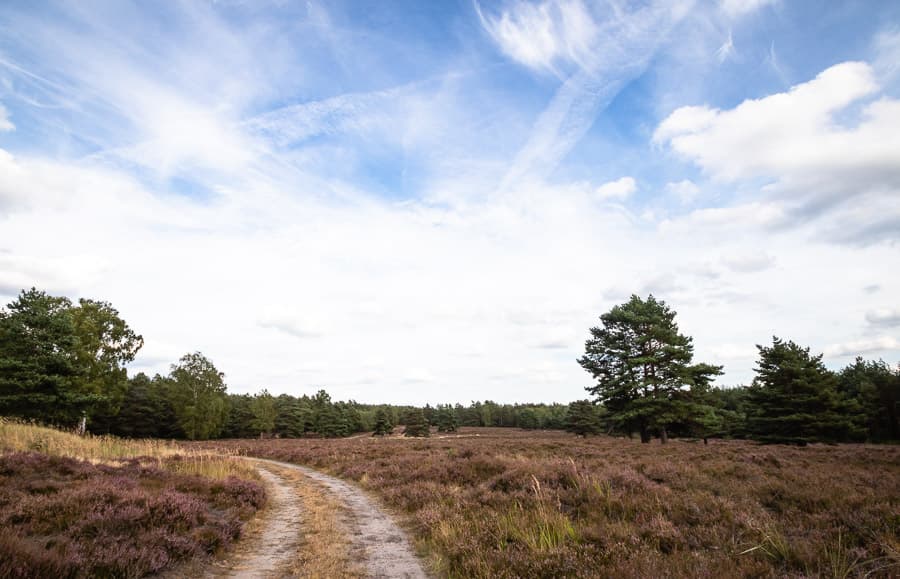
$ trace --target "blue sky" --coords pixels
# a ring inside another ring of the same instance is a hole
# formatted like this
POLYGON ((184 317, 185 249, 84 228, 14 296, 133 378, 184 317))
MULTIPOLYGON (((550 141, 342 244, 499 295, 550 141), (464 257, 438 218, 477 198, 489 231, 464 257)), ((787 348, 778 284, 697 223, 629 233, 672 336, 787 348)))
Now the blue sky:
POLYGON ((900 251, 900 6, 895 2, 792 2, 787 0, 467 2, 235 2, 6 2, 0 8, 0 298, 8 302, 24 287, 111 301, 147 342, 132 369, 160 373, 185 352, 201 349, 225 372, 231 390, 307 393, 324 386, 337 398, 391 402, 562 401, 582 398, 590 377, 575 363, 598 316, 633 293, 653 293, 676 309, 682 329, 694 337, 698 360, 725 365, 724 385, 752 380, 757 345, 776 335, 808 345, 836 369, 858 354, 895 363, 900 357, 900 251))

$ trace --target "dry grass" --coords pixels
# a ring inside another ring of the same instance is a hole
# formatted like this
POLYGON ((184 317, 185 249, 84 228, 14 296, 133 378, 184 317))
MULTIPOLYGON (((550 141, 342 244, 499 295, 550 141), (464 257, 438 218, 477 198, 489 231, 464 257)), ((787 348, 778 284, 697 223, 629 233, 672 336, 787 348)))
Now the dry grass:
POLYGON ((270 466, 268 467, 290 482, 296 494, 301 500, 303 512, 301 545, 298 551, 298 557, 289 568, 289 576, 316 579, 344 578, 351 579, 365 576, 364 569, 356 562, 360 555, 353 552, 348 534, 350 525, 347 520, 350 515, 344 506, 326 490, 316 483, 294 470, 270 466))
POLYGON ((77 435, 54 429, 0 418, 0 452, 20 451, 25 452, 38 452, 46 455, 73 458, 99 464, 111 464, 124 459, 140 459, 142 463, 158 467, 177 474, 201 476, 216 479, 226 479, 233 476, 238 478, 259 480, 258 473, 244 461, 230 457, 227 453, 193 450, 166 441, 145 439, 139 440, 124 439, 112 436, 77 435))
POLYGON ((259 475, 240 458, 215 456, 210 451, 186 451, 165 443, 150 441, 130 441, 106 437, 79 437, 72 434, 26 424, 0 421, 0 576, 21 579, 51 577, 138 577, 172 568, 183 561, 207 556, 230 546, 241 534, 245 522, 266 502, 262 485, 248 479, 259 475))
POLYGON ((560 432, 536 433, 499 429, 464 429, 461 436, 412 441, 395 439, 227 441, 202 445, 312 466, 357 482, 403 516, 410 531, 441 575, 449 577, 894 577, 900 575, 900 447, 864 445, 785 447, 734 441, 715 441, 708 446, 676 440, 666 446, 602 437, 584 440, 560 432))

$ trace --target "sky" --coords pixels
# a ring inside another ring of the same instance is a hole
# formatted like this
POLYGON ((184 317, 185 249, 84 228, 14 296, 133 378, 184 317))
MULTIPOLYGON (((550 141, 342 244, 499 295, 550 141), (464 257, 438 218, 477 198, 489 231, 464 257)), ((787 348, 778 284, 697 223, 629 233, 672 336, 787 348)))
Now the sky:
POLYGON ((225 374, 230 392, 310 394, 323 387, 336 399, 415 404, 480 400, 565 402, 585 398, 592 379, 576 362, 601 314, 635 294, 660 298, 676 311, 680 330, 694 338, 695 361, 724 365, 720 386, 750 383, 759 345, 780 336, 824 354, 825 364, 837 370, 858 356, 900 362, 900 4, 895 1, 713 0, 443 2, 315 1, 52 2, 13 0, 0 3, 0 303, 10 303, 23 288, 109 301, 146 342, 129 371, 164 374, 183 354, 200 350, 225 374))

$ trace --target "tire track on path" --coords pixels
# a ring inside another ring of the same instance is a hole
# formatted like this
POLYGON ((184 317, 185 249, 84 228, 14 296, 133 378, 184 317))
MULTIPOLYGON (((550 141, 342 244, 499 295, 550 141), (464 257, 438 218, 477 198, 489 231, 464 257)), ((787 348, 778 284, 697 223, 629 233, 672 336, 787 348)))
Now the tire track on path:
MULTIPOLYGON (((421 560, 416 556, 406 535, 388 515, 379 508, 361 489, 342 480, 303 466, 266 459, 252 458, 255 462, 298 471, 307 477, 321 484, 345 505, 352 515, 351 525, 352 529, 351 541, 354 547, 361 555, 369 577, 376 579, 427 579, 421 560)), ((261 467, 260 472, 269 472, 261 467)))

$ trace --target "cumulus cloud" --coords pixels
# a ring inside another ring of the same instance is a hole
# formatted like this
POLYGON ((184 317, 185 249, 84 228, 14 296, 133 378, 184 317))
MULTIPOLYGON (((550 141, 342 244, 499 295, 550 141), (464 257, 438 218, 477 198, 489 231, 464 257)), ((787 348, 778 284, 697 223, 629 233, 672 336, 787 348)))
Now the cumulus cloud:
POLYGON ((823 225, 821 235, 835 242, 864 245, 899 238, 900 208, 895 201, 900 189, 900 134, 895 128, 900 125, 900 101, 881 95, 872 67, 863 62, 847 62, 828 68, 811 81, 793 87, 790 91, 744 102, 729 111, 703 106, 680 107, 662 121, 654 132, 653 141, 658 144, 666 144, 679 156, 694 163, 715 180, 730 183, 770 181, 761 191, 768 214, 783 213, 784 219, 771 219, 769 224, 786 226, 828 216, 831 220, 823 225), (858 120, 844 120, 841 115, 858 120))
POLYGON ((608 182, 597 187, 594 193, 599 199, 625 199, 632 195, 637 189, 637 185, 635 179, 629 176, 625 176, 614 181, 608 182))

